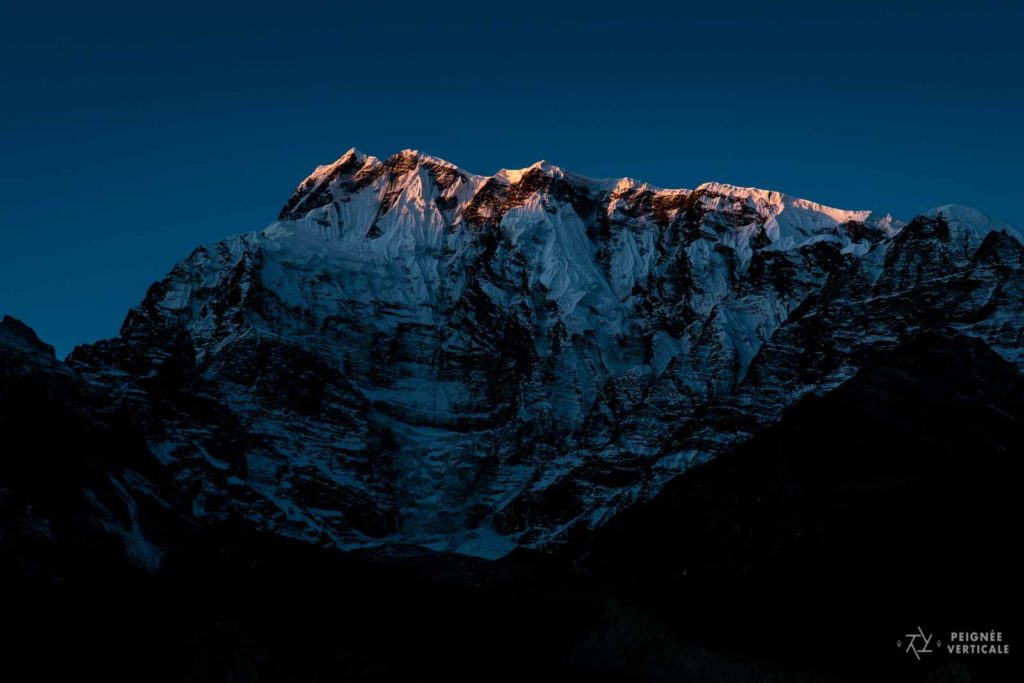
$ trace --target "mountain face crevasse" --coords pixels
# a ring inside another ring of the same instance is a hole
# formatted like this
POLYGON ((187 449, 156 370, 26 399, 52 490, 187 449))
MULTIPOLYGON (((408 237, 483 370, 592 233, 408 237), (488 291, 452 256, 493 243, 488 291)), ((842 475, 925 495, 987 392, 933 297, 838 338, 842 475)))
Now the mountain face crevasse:
MULTIPOLYGON (((66 365, 142 434, 166 492, 160 499, 194 521, 230 519, 278 534, 345 549, 399 543, 494 558, 520 545, 537 548, 565 542, 656 493, 671 478, 773 424, 799 397, 836 388, 876 355, 923 331, 949 331, 978 338, 1024 370, 1024 246, 1019 233, 968 208, 946 205, 904 223, 865 211, 843 211, 771 191, 709 183, 692 190, 663 190, 629 179, 593 181, 544 162, 485 178, 412 150, 382 160, 351 150, 301 183, 270 227, 199 248, 150 289, 114 339, 74 349, 66 365)), ((128 473, 116 479, 124 497, 153 497, 153 479, 128 473)))

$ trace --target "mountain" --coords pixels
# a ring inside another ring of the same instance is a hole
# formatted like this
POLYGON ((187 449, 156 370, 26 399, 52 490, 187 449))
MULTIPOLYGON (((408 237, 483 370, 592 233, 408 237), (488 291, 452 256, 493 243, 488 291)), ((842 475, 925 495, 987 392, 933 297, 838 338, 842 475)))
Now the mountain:
POLYGON ((743 650, 751 660, 786 661, 798 670, 830 674, 838 680, 1004 681, 1020 677, 1020 658, 956 658, 943 651, 919 661, 892 643, 918 624, 942 638, 971 624, 1002 632, 1009 642, 1021 638, 1022 560, 1009 539, 1019 536, 1023 507, 1016 489, 1024 471, 1024 375, 976 338, 927 332, 911 338, 865 365, 850 380, 822 396, 808 395, 786 410, 781 420, 737 448, 671 481, 653 500, 632 507, 595 532, 575 554, 579 568, 611 585, 630 585, 634 609, 619 611, 626 624, 608 623, 597 629, 587 649, 593 659, 610 650, 631 652, 639 669, 666 671, 665 681, 686 670, 687 638, 700 640, 705 647, 743 650))
POLYGON ((162 521, 149 530, 143 516, 113 515, 106 522, 136 555, 158 564, 171 528, 224 522, 339 549, 420 547, 488 558, 502 557, 517 547, 544 549, 573 543, 624 510, 651 499, 674 477, 735 447, 775 422, 799 399, 838 388, 864 366, 924 331, 977 338, 1017 368, 1024 368, 1021 236, 1013 229, 964 207, 943 206, 905 223, 869 212, 835 209, 777 192, 709 183, 692 190, 659 189, 630 179, 592 180, 543 162, 484 178, 439 159, 408 150, 382 160, 352 150, 302 181, 269 228, 198 248, 148 291, 115 338, 75 349, 65 362, 41 360, 139 437, 138 452, 108 480, 125 509, 160 508, 162 521))
MULTIPOLYGON (((94 461, 121 461, 112 480, 151 457, 133 445, 98 439, 76 445, 83 435, 103 433, 103 425, 88 416, 96 396, 59 395, 67 413, 85 414, 77 432, 60 433, 70 422, 55 406, 27 403, 16 431, 36 449, 26 454, 11 445, 12 425, 4 424, 2 483, 36 511, 21 517, 24 532, 50 545, 13 547, 13 558, 63 557, 58 583, 37 571, 34 580, 5 575, 5 614, 15 627, 0 640, 7 667, 37 681, 90 676, 108 681, 318 681, 523 680, 540 673, 570 680, 627 681, 946 681, 958 683, 1019 680, 1021 561, 1012 540, 1020 536, 1020 456, 1024 434, 1024 375, 977 338, 925 331, 871 361, 835 390, 799 399, 777 422, 741 445, 671 480, 654 499, 633 506, 596 531, 549 552, 521 548, 495 561, 425 550, 397 555, 382 548, 343 552, 260 531, 245 523, 178 527, 156 572, 133 571, 113 553, 98 553, 95 513, 77 502, 75 492, 103 485, 82 466, 46 503, 46 484, 33 488, 11 478, 11 464, 66 447, 65 458, 40 462, 40 484, 95 451, 94 461), (919 625, 942 640, 950 630, 998 630, 1011 649, 1011 656, 951 656, 940 647, 918 660, 894 643, 919 625), (93 552, 75 550, 90 539, 93 552)), ((51 375, 22 376, 16 397, 2 374, 2 396, 23 400, 67 385, 51 375)), ((0 534, 0 551, 10 550, 11 528, 0 534)), ((28 341, 24 329, 9 321, 2 327, 28 341)))
POLYGON ((185 499, 178 496, 175 485, 153 458, 144 434, 135 428, 134 419, 98 388, 89 384, 54 356, 54 348, 42 342, 30 328, 6 315, 0 323, 0 486, 0 574, 7 582, 19 578, 60 582, 74 576, 111 575, 121 577, 157 570, 163 561, 163 550, 196 524, 184 511, 185 499))

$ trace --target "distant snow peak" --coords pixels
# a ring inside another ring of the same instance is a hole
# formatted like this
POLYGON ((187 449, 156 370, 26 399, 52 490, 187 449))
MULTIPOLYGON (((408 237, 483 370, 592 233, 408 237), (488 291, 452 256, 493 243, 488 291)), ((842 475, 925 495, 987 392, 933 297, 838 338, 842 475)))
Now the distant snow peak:
POLYGON ((749 198, 758 199, 768 202, 776 202, 783 196, 781 192, 760 189, 753 187, 745 187, 714 181, 699 184, 694 191, 717 195, 741 198, 749 198))
POLYGON ((385 159, 383 163, 393 174, 399 175, 421 167, 425 167, 434 169, 443 168, 461 170, 453 164, 441 158, 427 154, 415 149, 405 149, 385 159))
POLYGON ((842 222, 853 220, 864 222, 872 217, 872 212, 868 210, 848 210, 835 208, 773 190, 767 190, 751 187, 742 187, 716 182, 709 182, 698 186, 697 191, 707 194, 747 200, 769 207, 774 207, 780 212, 785 209, 797 209, 826 216, 837 222, 842 222))
POLYGON ((1024 235, 1019 231, 1005 222, 991 217, 974 208, 955 204, 947 204, 930 209, 924 215, 930 218, 942 219, 956 229, 964 233, 972 243, 979 244, 989 232, 1005 232, 1024 244, 1024 235))
POLYGON ((365 161, 366 156, 360 152, 353 146, 335 161, 329 164, 321 165, 317 166, 311 174, 306 179, 303 184, 309 182, 310 180, 317 181, 321 180, 329 176, 340 168, 348 166, 354 166, 365 161))
POLYGON ((540 160, 527 167, 520 169, 501 169, 495 175, 495 177, 507 181, 513 185, 521 183, 524 177, 533 172, 538 172, 550 176, 560 178, 565 177, 565 172, 559 167, 544 160, 540 160))

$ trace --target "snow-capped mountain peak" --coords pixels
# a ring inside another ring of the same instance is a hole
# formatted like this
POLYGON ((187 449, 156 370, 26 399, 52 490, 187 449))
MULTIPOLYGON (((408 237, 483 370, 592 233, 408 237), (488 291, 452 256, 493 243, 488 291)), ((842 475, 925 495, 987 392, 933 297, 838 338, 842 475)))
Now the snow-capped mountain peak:
POLYGON ((366 162, 367 157, 353 146, 334 162, 327 164, 317 166, 314 170, 300 185, 300 186, 312 183, 318 183, 331 175, 340 168, 360 166, 366 162))
POLYGON ((768 190, 708 182, 693 189, 662 189, 631 179, 591 180, 544 162, 483 177, 411 149, 380 159, 351 150, 303 180, 269 228, 198 249, 169 273, 128 316, 119 338, 76 350, 70 362, 82 374, 137 411, 155 458, 186 486, 194 516, 239 516, 266 530, 344 547, 400 542, 494 558, 518 544, 533 546, 564 540, 577 527, 596 526, 695 463, 716 455, 773 421, 799 396, 837 386, 875 353, 912 331, 943 324, 985 340, 1008 359, 1022 365, 1020 296, 1024 247, 1009 239, 992 245, 992 231, 1013 229, 965 208, 942 207, 908 225, 862 210, 843 210, 768 190), (950 231, 967 236, 950 249, 950 231))
POLYGON ((947 204, 929 209, 924 215, 930 218, 941 219, 945 221, 952 227, 967 236, 971 243, 976 245, 981 243, 987 234, 991 232, 1004 232, 1024 244, 1024 235, 1019 231, 1005 222, 991 217, 974 208, 953 204, 947 204))

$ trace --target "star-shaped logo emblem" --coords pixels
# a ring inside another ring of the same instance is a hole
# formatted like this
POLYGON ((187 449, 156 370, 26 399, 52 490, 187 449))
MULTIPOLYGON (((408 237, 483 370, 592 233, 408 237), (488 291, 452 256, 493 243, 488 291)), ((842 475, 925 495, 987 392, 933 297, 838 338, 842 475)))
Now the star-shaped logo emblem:
MULTIPOLYGON (((929 654, 934 651, 930 648, 933 635, 924 633, 923 629, 919 626, 916 633, 912 633, 906 634, 907 641, 906 652, 911 653, 919 660, 921 659, 921 654, 929 654)), ((897 645, 902 647, 902 641, 898 641, 897 645)))

